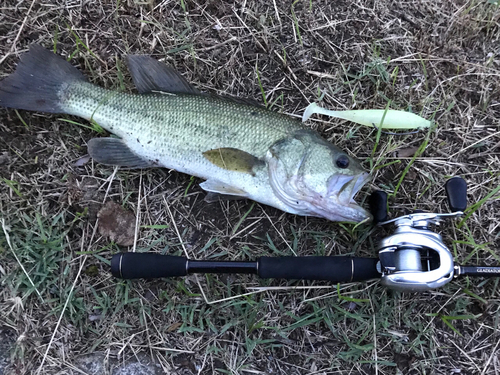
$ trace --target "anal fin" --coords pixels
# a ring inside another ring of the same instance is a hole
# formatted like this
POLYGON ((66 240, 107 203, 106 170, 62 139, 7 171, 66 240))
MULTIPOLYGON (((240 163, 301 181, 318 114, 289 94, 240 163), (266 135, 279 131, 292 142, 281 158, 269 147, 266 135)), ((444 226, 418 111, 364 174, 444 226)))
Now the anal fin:
POLYGON ((88 143, 88 152, 90 155, 96 162, 107 165, 119 166, 132 169, 147 168, 153 166, 152 162, 143 159, 134 153, 121 139, 107 137, 109 138, 97 138, 91 139, 88 143))

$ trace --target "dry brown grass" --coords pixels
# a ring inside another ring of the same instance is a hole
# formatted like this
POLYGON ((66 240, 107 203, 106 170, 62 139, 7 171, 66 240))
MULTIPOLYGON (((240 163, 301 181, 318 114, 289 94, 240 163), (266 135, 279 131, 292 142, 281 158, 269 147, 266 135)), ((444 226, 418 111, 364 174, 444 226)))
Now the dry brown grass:
MULTIPOLYGON (((168 170, 122 171, 90 163, 78 168, 74 163, 86 153, 85 144, 96 132, 61 121, 70 117, 0 110, 0 218, 4 224, 0 236, 0 324, 11 329, 16 337, 10 371, 15 374, 72 372, 79 356, 101 351, 108 360, 126 361, 141 352, 155 359, 166 372, 210 374, 217 369, 225 373, 348 374, 491 374, 500 372, 497 324, 500 316, 498 280, 460 280, 432 293, 396 295, 375 283, 343 285, 340 294, 356 299, 354 305, 330 287, 267 291, 216 303, 207 302, 238 296, 259 285, 285 286, 291 283, 262 281, 246 276, 190 276, 181 280, 124 282, 111 278, 106 261, 119 249, 98 236, 95 215, 104 202, 111 199, 136 213, 141 226, 168 225, 168 228, 141 228, 135 247, 200 259, 253 259, 262 255, 354 254, 373 256, 381 229, 366 237, 366 230, 288 214, 249 201, 206 204, 197 180, 168 170), (444 324, 448 320, 458 332, 444 324)), ((401 177, 403 183, 391 201, 392 215, 416 208, 445 212, 443 185, 448 176, 460 175, 468 181, 470 203, 478 202, 499 186, 500 152, 500 13, 498 5, 481 1, 317 1, 273 2, 165 1, 62 1, 42 2, 21 0, 0 2, 0 79, 13 71, 20 55, 33 43, 40 43, 72 59, 95 83, 108 88, 120 88, 123 73, 126 90, 133 90, 122 58, 129 53, 149 54, 174 66, 202 90, 262 100, 257 70, 268 102, 283 112, 299 116, 308 104, 323 95, 321 105, 331 109, 384 108, 389 100, 393 109, 409 109, 437 121, 438 127, 427 135, 383 136, 372 160, 376 132, 326 118, 312 120, 309 125, 374 168, 371 189, 382 188, 392 193, 401 177), (394 156, 398 149, 421 145, 428 136, 426 151, 413 162, 406 176, 402 174, 412 159, 394 156)), ((499 264, 500 206, 497 193, 477 208, 463 226, 448 222, 441 230, 458 262, 499 264)))

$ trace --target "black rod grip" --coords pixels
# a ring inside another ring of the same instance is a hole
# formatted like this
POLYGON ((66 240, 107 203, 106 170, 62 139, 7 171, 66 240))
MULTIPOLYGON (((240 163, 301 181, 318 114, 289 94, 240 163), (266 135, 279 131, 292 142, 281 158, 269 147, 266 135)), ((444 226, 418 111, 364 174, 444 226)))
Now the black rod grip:
POLYGON ((113 255, 111 262, 111 271, 113 276, 126 279, 149 278, 156 278, 182 276, 187 275, 187 258, 176 256, 170 256, 153 253, 138 253, 131 252, 127 253, 121 253, 113 255))
POLYGON ((370 258, 335 256, 310 256, 308 257, 263 257, 259 258, 258 271, 259 277, 264 278, 300 279, 307 280, 324 280, 336 283, 356 281, 363 281, 382 277, 378 271, 376 266, 379 258, 370 258))

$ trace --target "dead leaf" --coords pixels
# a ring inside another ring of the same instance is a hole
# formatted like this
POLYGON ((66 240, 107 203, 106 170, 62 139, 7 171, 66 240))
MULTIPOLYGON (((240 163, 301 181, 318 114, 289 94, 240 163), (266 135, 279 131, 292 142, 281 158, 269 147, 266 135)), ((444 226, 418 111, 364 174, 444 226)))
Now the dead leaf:
POLYGON ((135 230, 135 223, 136 219, 134 213, 125 209, 113 201, 109 201, 98 213, 97 217, 99 218, 98 229, 100 234, 121 246, 130 246, 134 244, 135 230))
POLYGON ((82 157, 81 157, 76 161, 74 162, 73 166, 78 167, 84 166, 86 164, 90 161, 90 155, 86 155, 82 157))
POLYGON ((411 157, 418 151, 419 147, 405 147, 407 148, 402 148, 397 150, 395 153, 396 157, 400 157, 403 158, 407 157, 411 157))
POLYGON ((181 327, 183 323, 181 322, 177 322, 172 324, 167 328, 167 332, 172 332, 177 330, 181 327))

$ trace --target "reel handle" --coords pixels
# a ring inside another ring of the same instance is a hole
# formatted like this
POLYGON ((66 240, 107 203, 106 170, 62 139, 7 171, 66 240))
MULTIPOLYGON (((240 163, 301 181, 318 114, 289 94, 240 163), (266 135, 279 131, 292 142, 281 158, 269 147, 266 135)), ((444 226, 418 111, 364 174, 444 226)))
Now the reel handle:
POLYGON ((387 221, 388 219, 387 205, 388 195, 385 191, 377 190, 370 194, 368 202, 369 204, 370 211, 373 217, 374 224, 376 224, 387 221))
POLYGON ((467 184, 465 180, 458 176, 450 179, 445 183, 445 189, 448 201, 449 206, 451 211, 454 212, 464 211, 467 206, 467 184))
POLYGON ((227 261, 204 261, 192 260, 178 256, 171 256, 149 253, 120 253, 113 256, 111 262, 111 271, 113 276, 126 279, 147 278, 157 278, 183 276, 192 273, 237 273, 256 274, 262 278, 270 278, 314 280, 324 280, 336 283, 340 282, 363 281, 382 277, 377 268, 378 258, 370 258, 335 256, 278 257, 260 257, 257 261, 251 262, 227 261))

